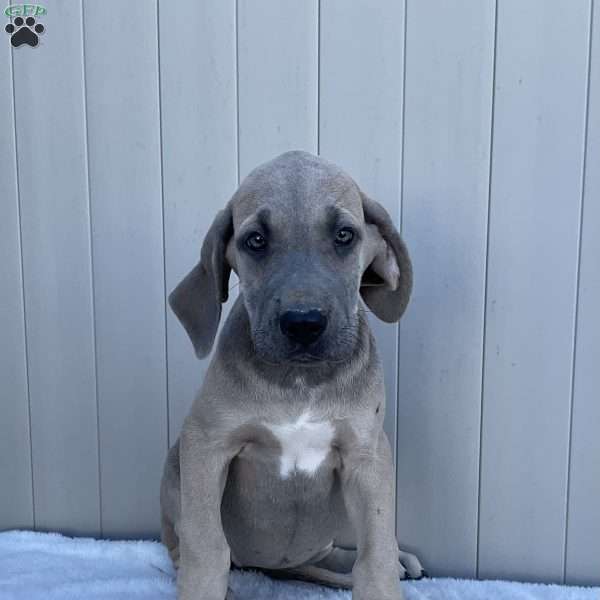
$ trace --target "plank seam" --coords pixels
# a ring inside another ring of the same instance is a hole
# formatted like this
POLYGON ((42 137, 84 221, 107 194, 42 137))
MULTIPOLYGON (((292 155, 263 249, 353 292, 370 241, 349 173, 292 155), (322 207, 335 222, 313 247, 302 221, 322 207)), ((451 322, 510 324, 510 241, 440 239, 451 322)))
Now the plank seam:
POLYGON ((157 81, 158 103, 159 136, 161 203, 162 256, 163 278, 163 310, 164 318, 163 325, 164 329, 165 377, 166 421, 166 429, 167 451, 170 447, 170 405, 169 382, 169 360, 168 343, 167 294, 166 244, 165 225, 165 202, 164 169, 163 128, 162 97, 161 58, 160 29, 160 0, 156 0, 156 20, 157 42, 157 81))
POLYGON ((584 114, 582 160, 580 186, 581 190, 580 198, 576 268, 573 326, 572 357, 570 389, 566 479, 564 539, 563 557, 562 582, 566 584, 567 574, 568 525, 569 521, 572 447, 573 417, 575 382, 575 374, 577 351, 577 337, 579 314, 580 280, 582 237, 584 212, 588 138, 589 120, 589 109, 593 36, 594 0, 590 0, 587 59, 587 73, 584 114))
MULTIPOLYGON (((407 62, 406 58, 407 52, 407 10, 408 0, 404 0, 403 7, 403 36, 402 45, 403 49, 402 64, 402 84, 401 99, 400 136, 401 140, 400 147, 399 192, 398 217, 398 222, 400 234, 402 235, 403 223, 404 181, 404 161, 405 139, 405 128, 406 66, 407 62)), ((400 394, 400 370, 401 324, 396 324, 396 379, 395 383, 396 393, 396 414, 395 457, 396 461, 395 468, 395 490, 396 494, 395 527, 396 534, 398 534, 398 498, 400 497, 399 490, 399 463, 400 459, 399 454, 399 418, 400 412, 399 408, 400 394)))
POLYGON ((316 92, 317 124, 316 128, 317 130, 317 139, 316 141, 317 155, 320 155, 320 143, 321 101, 321 0, 317 0, 317 88, 316 92))
POLYGON ((21 298, 23 310, 23 327, 25 363, 26 387, 28 415, 28 428, 30 457, 31 501, 32 510, 31 513, 33 529, 36 529, 35 490, 33 459, 32 422, 31 414, 30 386, 29 357, 26 304, 25 299, 26 295, 25 288, 24 272, 22 223, 18 152, 17 128, 14 68, 14 59, 13 48, 11 44, 10 49, 10 63, 12 94, 13 130, 15 153, 15 160, 14 160, 17 207, 18 227, 18 237, 20 261, 21 293, 21 298))
POLYGON ((98 487, 99 532, 102 538, 103 535, 102 475, 100 421, 98 377, 97 323, 96 318, 94 263, 94 253, 91 190, 91 181, 89 165, 89 139, 88 116, 87 110, 88 104, 86 58, 86 45, 84 9, 84 1, 80 1, 81 10, 82 76, 83 98, 83 114, 85 137, 84 148, 88 207, 90 274, 91 308, 92 314, 92 331, 94 354, 94 387, 96 414, 97 453, 98 487))
POLYGON ((488 175, 488 187, 486 229, 486 244, 484 270, 483 295, 482 336, 482 352, 481 365, 479 445, 477 499, 476 542, 476 553, 475 576, 478 580, 480 576, 480 537, 481 515, 481 492, 483 444, 483 425, 485 382, 486 339, 487 327, 488 277, 490 226, 493 168, 493 157, 495 114, 495 98, 496 76, 498 20, 498 0, 494 2, 494 34, 491 85, 490 130, 488 175))
POLYGON ((240 121, 239 82, 239 0, 235 0, 235 16, 234 20, 235 30, 235 70, 236 74, 235 81, 236 109, 236 169, 237 187, 240 183, 240 121))

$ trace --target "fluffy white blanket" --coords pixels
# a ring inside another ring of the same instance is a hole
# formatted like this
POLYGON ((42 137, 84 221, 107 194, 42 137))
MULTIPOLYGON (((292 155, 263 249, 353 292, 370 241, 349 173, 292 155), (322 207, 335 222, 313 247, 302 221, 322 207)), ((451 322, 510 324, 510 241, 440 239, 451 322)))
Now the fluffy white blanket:
MULTIPOLYGON (((55 534, 11 531, 0 533, 0 600, 175 600, 174 573, 168 556, 163 546, 155 542, 117 542, 78 538, 74 539, 55 534)), ((600 588, 587 588, 494 581, 478 581, 447 579, 430 579, 416 582, 402 582, 407 600, 600 600, 600 588)), ((351 600, 350 592, 333 590, 304 583, 274 581, 259 573, 233 571, 229 582, 237 600, 351 600)))

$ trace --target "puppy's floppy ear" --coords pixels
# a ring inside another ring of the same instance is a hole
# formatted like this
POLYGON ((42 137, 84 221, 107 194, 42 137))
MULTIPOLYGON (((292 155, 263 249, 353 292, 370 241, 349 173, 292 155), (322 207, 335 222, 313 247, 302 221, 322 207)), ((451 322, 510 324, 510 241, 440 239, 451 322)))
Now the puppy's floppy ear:
POLYGON ((397 322, 404 312, 409 300, 412 288, 412 267, 408 251, 386 210, 378 203, 369 198, 361 191, 363 210, 371 251, 368 258, 369 262, 361 280, 360 291, 363 300, 378 318, 386 322, 397 322))
POLYGON ((218 213, 203 242, 200 260, 197 264, 169 295, 169 304, 189 335, 198 358, 203 358, 211 351, 219 324, 221 313, 221 304, 228 299, 228 285, 231 267, 226 259, 227 244, 233 233, 232 215, 230 205, 218 213))

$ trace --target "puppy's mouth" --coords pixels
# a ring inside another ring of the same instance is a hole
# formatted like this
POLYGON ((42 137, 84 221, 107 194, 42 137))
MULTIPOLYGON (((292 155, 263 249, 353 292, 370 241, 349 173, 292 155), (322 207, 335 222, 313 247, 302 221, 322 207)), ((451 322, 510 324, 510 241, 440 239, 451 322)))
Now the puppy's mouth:
POLYGON ((336 363, 341 363, 347 361, 355 351, 358 340, 356 333, 348 328, 333 338, 320 339, 310 344, 292 343, 288 340, 273 339, 267 329, 253 329, 252 334, 253 344, 257 357, 268 364, 274 365, 293 365, 307 367, 313 367, 336 363))
POLYGON ((295 365, 308 367, 323 364, 330 361, 326 353, 322 348, 300 347, 285 351, 270 351, 263 346, 261 339, 254 339, 254 346, 259 358, 265 362, 272 365, 295 365))
POLYGON ((299 350, 301 351, 296 351, 289 354, 286 362, 299 364, 306 365, 312 365, 324 362, 326 360, 321 354, 317 354, 306 350, 299 350))

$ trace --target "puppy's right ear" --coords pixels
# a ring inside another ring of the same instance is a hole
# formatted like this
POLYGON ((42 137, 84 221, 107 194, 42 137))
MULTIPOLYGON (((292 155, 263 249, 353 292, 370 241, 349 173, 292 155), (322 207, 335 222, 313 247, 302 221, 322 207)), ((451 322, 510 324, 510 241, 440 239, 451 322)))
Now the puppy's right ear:
POLYGON ((230 205, 218 213, 205 238, 202 246, 200 261, 169 295, 169 303, 173 311, 183 325, 191 340, 198 358, 203 358, 208 355, 212 348, 221 316, 221 305, 228 299, 228 286, 231 267, 226 258, 226 247, 233 233, 233 225, 230 205))

